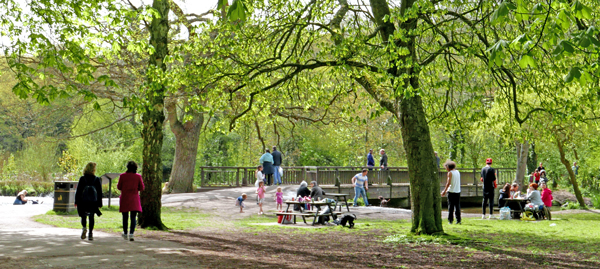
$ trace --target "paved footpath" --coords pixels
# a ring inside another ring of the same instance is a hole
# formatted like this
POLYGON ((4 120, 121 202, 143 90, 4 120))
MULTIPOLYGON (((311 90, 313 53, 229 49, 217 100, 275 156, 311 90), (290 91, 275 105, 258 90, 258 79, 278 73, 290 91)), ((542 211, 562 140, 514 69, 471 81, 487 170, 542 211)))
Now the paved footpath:
POLYGON ((81 230, 77 229, 58 228, 38 223, 31 220, 32 216, 44 213, 52 209, 52 201, 47 198, 43 204, 14 206, 5 202, 9 197, 0 197, 2 204, 0 208, 0 268, 122 268, 131 266, 135 268, 201 268, 202 266, 199 260, 184 255, 187 251, 185 246, 171 242, 138 238, 133 242, 126 241, 117 235, 94 231, 94 241, 80 240, 81 230))

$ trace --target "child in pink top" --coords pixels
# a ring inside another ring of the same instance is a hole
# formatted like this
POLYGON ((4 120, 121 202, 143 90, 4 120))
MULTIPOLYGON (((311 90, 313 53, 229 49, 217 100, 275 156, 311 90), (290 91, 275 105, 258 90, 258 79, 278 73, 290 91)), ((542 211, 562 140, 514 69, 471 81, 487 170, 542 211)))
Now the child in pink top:
POLYGON ((548 188, 547 187, 546 183, 542 183, 541 185, 543 192, 542 190, 541 198, 545 206, 549 208, 552 206, 552 202, 553 198, 552 195, 552 191, 548 188))
POLYGON ((266 188, 264 185, 264 181, 260 180, 262 181, 259 181, 259 186, 256 192, 258 198, 258 202, 260 209, 259 213, 258 214, 260 215, 264 213, 263 210, 262 205, 264 200, 266 189, 266 188))
POLYGON ((283 197, 282 188, 278 186, 275 199, 277 204, 277 210, 282 210, 283 206, 283 197))

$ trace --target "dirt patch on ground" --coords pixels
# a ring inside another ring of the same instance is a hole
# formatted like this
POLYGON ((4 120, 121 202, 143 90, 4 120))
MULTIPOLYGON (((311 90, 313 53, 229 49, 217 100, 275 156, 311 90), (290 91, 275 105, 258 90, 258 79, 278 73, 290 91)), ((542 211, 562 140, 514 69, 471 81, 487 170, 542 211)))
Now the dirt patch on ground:
POLYGON ((336 230, 325 233, 312 233, 301 230, 280 230, 256 232, 245 229, 235 229, 221 230, 213 229, 204 231, 176 232, 169 233, 157 232, 146 235, 151 238, 174 241, 187 246, 187 256, 194 257, 202 261, 202 265, 208 268, 387 268, 536 268, 561 268, 575 266, 579 268, 596 268, 600 265, 595 262, 581 262, 581 256, 559 253, 551 255, 537 255, 527 250, 526 246, 516 246, 508 250, 482 243, 469 244, 469 247, 449 244, 400 244, 382 243, 383 239, 391 233, 377 230, 357 232, 336 230))

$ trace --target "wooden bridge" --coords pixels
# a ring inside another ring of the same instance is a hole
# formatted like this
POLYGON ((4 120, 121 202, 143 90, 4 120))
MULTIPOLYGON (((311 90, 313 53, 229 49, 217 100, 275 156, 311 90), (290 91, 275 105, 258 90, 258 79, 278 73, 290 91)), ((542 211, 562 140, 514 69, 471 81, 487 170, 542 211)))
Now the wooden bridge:
MULTIPOLYGON (((304 181, 309 182, 315 180, 327 192, 355 194, 351 182, 352 177, 361 171, 364 167, 302 166, 304 167, 283 167, 284 172, 282 177, 283 185, 297 185, 304 181)), ((377 204, 377 197, 382 196, 386 198, 392 198, 392 205, 403 207, 410 207, 410 185, 408 167, 390 167, 385 172, 375 168, 368 173, 370 187, 368 192, 369 200, 377 204)), ((201 189, 208 189, 228 187, 252 186, 255 181, 255 167, 200 167, 201 189)), ((457 168, 461 174, 461 200, 469 201, 470 197, 474 201, 481 201, 482 193, 482 186, 479 180, 481 168, 457 168)), ((505 183, 514 181, 516 169, 512 168, 496 168, 499 187, 505 183)), ((446 182, 446 171, 440 171, 438 175, 441 191, 446 182)))

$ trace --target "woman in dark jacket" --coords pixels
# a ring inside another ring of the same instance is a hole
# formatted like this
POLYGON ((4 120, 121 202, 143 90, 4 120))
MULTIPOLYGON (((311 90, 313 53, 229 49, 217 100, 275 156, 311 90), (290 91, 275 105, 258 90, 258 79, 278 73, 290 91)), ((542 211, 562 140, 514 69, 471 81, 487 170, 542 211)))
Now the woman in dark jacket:
POLYGON ((504 200, 505 199, 510 199, 510 191, 511 185, 510 183, 506 183, 505 185, 499 193, 498 203, 499 207, 504 207, 506 203, 504 200))
POLYGON ((81 239, 86 239, 86 221, 89 216, 89 230, 88 239, 93 241, 94 214, 101 215, 100 209, 102 206, 102 192, 101 179, 95 176, 96 168, 96 163, 91 162, 86 165, 83 172, 85 174, 80 178, 75 195, 75 206, 81 219, 82 229, 81 239))
MULTIPOLYGON (((301 197, 310 196, 311 193, 307 186, 309 185, 304 181, 303 180, 300 184, 300 186, 297 190, 296 198, 297 197, 301 197)), ((300 206, 299 205, 295 205, 293 209, 297 211, 300 210, 300 206)))

